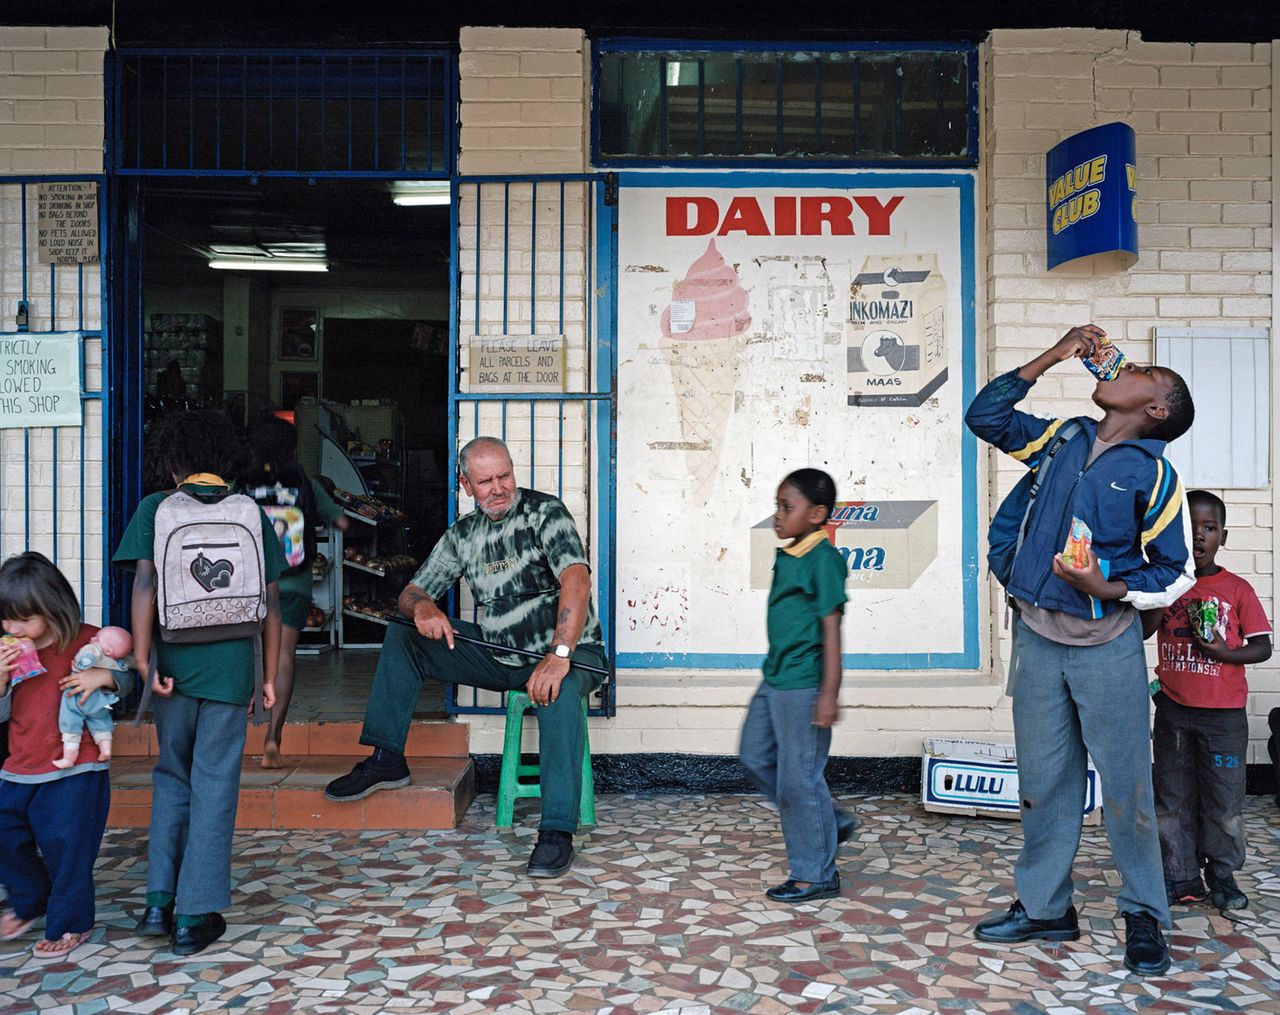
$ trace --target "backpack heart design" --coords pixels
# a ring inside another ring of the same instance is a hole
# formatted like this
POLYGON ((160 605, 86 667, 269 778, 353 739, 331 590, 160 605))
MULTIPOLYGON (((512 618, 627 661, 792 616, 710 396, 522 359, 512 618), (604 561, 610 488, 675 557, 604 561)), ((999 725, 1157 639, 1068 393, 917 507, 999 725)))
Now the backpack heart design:
POLYGON ((190 572, 195 579, 206 592, 212 592, 216 589, 229 587, 234 568, 230 561, 225 559, 210 561, 201 550, 190 565, 190 572))

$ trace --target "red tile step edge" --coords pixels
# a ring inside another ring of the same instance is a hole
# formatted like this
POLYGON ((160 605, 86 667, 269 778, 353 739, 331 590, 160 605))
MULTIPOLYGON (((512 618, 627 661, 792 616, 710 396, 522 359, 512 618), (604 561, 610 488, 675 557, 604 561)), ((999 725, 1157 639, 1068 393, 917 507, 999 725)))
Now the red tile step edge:
MULTIPOLYGON (((236 827, 242 829, 396 830, 450 829, 457 827, 475 795, 474 767, 469 757, 410 758, 412 784, 400 789, 378 791, 360 801, 340 803, 324 797, 325 784, 350 770, 352 763, 350 756, 291 757, 286 753, 284 768, 276 770, 260 769, 257 758, 246 758, 242 773, 236 827)), ((147 827, 150 823, 153 761, 147 758, 119 758, 111 767, 112 798, 108 821, 109 827, 147 827)))
MULTIPOLYGON (((356 720, 326 721, 286 722, 283 739, 283 752, 286 756, 365 757, 372 750, 359 742, 362 723, 356 720)), ((465 758, 469 756, 469 725, 447 720, 419 719, 411 723, 405 750, 406 758, 465 758)), ((136 727, 127 721, 115 726, 113 751, 116 758, 155 757, 158 752, 154 725, 148 722, 136 727)), ((261 754, 264 727, 249 725, 244 754, 261 754)))

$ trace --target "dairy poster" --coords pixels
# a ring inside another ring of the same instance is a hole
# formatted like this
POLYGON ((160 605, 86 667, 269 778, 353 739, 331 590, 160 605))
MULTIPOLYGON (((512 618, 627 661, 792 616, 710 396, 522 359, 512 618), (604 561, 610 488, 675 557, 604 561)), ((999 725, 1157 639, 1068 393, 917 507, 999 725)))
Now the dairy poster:
POLYGON ((727 175, 624 175, 618 207, 618 653, 621 666, 758 667, 766 647, 764 615, 776 541, 771 524, 777 483, 790 470, 812 464, 835 476, 840 501, 827 533, 850 567, 844 638, 848 668, 968 668, 976 666, 976 452, 961 420, 973 383, 973 275, 971 178, 957 174, 752 174, 749 188, 727 175))

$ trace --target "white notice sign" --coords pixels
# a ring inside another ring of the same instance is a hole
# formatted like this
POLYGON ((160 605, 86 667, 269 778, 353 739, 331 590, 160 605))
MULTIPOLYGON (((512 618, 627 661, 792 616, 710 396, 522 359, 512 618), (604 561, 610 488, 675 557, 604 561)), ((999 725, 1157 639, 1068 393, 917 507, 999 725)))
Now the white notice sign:
POLYGON ((38 261, 44 264, 70 264, 93 263, 99 261, 99 233, 98 184, 89 181, 39 183, 38 188, 38 261))
POLYGON ((40 335, 0 335, 0 428, 82 426, 80 362, 81 337, 78 332, 40 335))

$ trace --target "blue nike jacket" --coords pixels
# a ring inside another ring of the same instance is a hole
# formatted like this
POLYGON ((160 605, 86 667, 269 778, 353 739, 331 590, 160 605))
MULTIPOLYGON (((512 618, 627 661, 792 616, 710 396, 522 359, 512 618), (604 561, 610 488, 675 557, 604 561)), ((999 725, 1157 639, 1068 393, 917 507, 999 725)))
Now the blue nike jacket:
MULTIPOLYGON (((1097 420, 1077 416, 1082 429, 1058 450, 1032 509, 1023 543, 1014 562, 1008 592, 1015 598, 1081 618, 1098 619, 1118 608, 1117 601, 1101 601, 1079 591, 1053 575, 1052 560, 1066 544, 1073 515, 1082 519, 1092 531, 1092 544, 1104 577, 1123 581, 1129 590, 1122 600, 1141 610, 1168 607, 1194 584, 1194 570, 1190 555, 1191 528, 1183 487, 1173 467, 1163 456, 1165 442, 1152 439, 1127 440, 1104 452, 1086 469, 1085 464, 1096 437, 1097 420)), ((1033 385, 1012 371, 991 381, 980 391, 966 413, 966 424, 974 434, 1035 471, 1042 458, 1065 419, 1040 417, 1014 409, 1033 385)))

